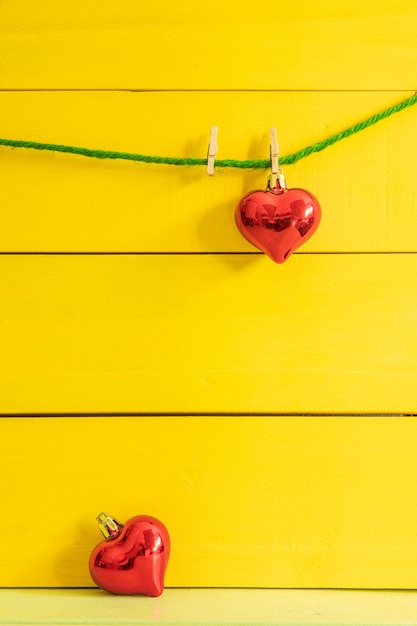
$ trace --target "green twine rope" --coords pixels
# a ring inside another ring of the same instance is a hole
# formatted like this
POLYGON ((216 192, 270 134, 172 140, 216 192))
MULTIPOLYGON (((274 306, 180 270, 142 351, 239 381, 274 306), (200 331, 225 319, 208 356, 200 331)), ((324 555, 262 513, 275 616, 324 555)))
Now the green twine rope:
MULTIPOLYGON (((101 159, 120 159, 152 164, 163 164, 181 166, 199 166, 207 164, 207 158, 181 158, 145 155, 127 152, 111 151, 57 144, 36 142, 21 140, 4 139, 0 138, 0 146, 15 148, 22 148, 67 153, 101 159)), ((321 141, 308 146, 294 153, 279 158, 280 165, 290 165, 312 154, 323 150, 341 140, 351 136, 388 117, 403 110, 417 103, 417 91, 414 95, 344 130, 321 141)), ((266 169, 270 167, 270 159, 264 160, 259 159, 251 160, 219 159, 215 161, 216 167, 225 168, 254 169, 266 169)))

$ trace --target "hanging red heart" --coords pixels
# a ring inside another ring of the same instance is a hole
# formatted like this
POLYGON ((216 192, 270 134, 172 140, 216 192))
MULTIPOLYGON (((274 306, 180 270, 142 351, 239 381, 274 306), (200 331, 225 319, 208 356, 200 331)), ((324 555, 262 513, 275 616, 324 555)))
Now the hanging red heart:
POLYGON ((309 239, 318 227, 321 217, 321 210, 317 199, 308 191, 296 188, 287 190, 277 182, 275 187, 250 192, 242 198, 236 209, 235 217, 238 228, 248 241, 264 252, 275 262, 282 263, 299 247, 309 239))

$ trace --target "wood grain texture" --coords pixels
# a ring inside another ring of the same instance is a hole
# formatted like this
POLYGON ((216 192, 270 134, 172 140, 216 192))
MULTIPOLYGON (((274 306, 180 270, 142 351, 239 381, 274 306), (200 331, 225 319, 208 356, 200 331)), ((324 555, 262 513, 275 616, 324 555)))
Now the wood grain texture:
POLYGON ((417 334, 415 307, 417 255, 294 255, 285 266, 278 266, 262 255, 77 255, 1 255, 0 260, 0 386, 0 413, 125 412, 267 412, 316 413, 375 412, 414 413, 415 407, 417 334))
POLYGON ((0 444, 1 496, 8 537, 2 548, 1 586, 36 586, 67 587, 93 586, 88 570, 88 556, 101 537, 94 518, 103 508, 123 521, 140 512, 162 518, 171 533, 172 551, 166 579, 167 587, 285 587, 416 588, 417 582, 415 563, 417 556, 417 510, 412 501, 417 475, 415 448, 417 425, 416 418, 278 417, 136 417, 2 419, 0 444))
MULTIPOLYGON (((3 541, 0 586, 91 586, 87 568, 88 554, 99 538, 93 517, 104 508, 124 519, 139 512, 160 516, 170 528, 174 547, 166 584, 173 587, 416 587, 417 538, 413 488, 417 480, 415 418, 346 418, 340 413, 415 413, 416 365, 416 143, 414 136, 416 109, 411 109, 286 170, 289 185, 309 188, 321 201, 324 219, 314 238, 281 268, 256 253, 234 228, 233 211, 238 199, 249 190, 265 186, 265 172, 218 171, 212 180, 199 168, 178 168, 89 160, 78 157, 0 148, 0 253, 0 270, 0 415, 0 419, 1 515, 7 522, 7 540, 3 541), (21 252, 141 253, 133 255, 26 255, 21 252), (306 414, 339 414, 334 417, 296 417, 306 414), (42 413, 53 417, 15 417, 42 413), (56 417, 67 412, 79 418, 56 417)), ((0 2, 0 136, 172 156, 206 156, 210 125, 219 124, 219 158, 268 158, 268 127, 277 125, 282 153, 287 154, 326 137, 410 95, 415 90, 417 6, 414 0, 336 3, 330 0, 262 4, 213 2, 146 3, 134 0, 57 3, 51 0, 0 2)), ((85 620, 87 592, 74 592, 85 613, 61 613, 52 596, 41 601, 52 618, 85 620)), ((0 621, 45 619, 45 613, 22 601, 22 612, 0 610, 0 621)), ((164 596, 153 605, 155 620, 184 619, 181 600, 174 596, 165 619, 164 596)), ((107 595, 106 619, 131 617, 107 595)), ((367 613, 373 620, 410 621, 409 613, 367 613)), ((351 613, 327 613, 328 620, 356 622, 351 613)), ((237 618, 234 610, 221 616, 225 623, 237 618)), ((199 612, 188 614, 189 623, 202 621, 199 612)), ((126 599, 136 616, 137 599, 126 599)))
POLYGON ((250 0, 243 0, 238 6, 216 0, 208 4, 185 1, 173 4, 165 0, 157 4, 122 0, 116 8, 110 0, 88 2, 56 3, 51 0, 41 0, 34 5, 31 0, 24 0, 18 3, 2 2, 0 9, 0 34, 2 54, 0 58, 0 88, 9 89, 259 89, 416 89, 415 72, 417 65, 417 45, 415 36, 417 12, 414 0, 403 0, 394 4, 383 0, 367 3, 355 0, 343 4, 322 0, 311 5, 304 0, 277 4, 269 0, 257 9, 250 0))
POLYGON ((334 626, 347 622, 353 626, 370 626, 376 624, 394 626, 408 626, 414 622, 417 602, 416 592, 387 591, 311 590, 210 589, 166 589, 161 597, 152 599, 141 597, 110 597, 97 590, 43 590, 1 589, 0 601, 4 607, 0 624, 33 626, 62 624, 64 614, 66 623, 77 624, 86 622, 99 626, 124 626, 128 620, 129 626, 166 626, 171 623, 180 626, 217 626, 221 624, 238 624, 242 626, 257 626, 261 623, 265 626, 334 626))
MULTIPOLYGON (((206 175, 204 167, 180 167, 97 160, 79 156, 0 148, 0 166, 2 172, 0 226, 0 251, 13 252, 45 251, 152 252, 249 252, 257 250, 238 233, 234 221, 234 208, 244 193, 266 186, 267 171, 217 170, 214 179, 206 175)), ((278 125, 281 154, 289 154, 332 135, 405 98, 411 93, 230 92, 178 93, 0 92, 0 114, 3 137, 176 157, 206 157, 210 125, 219 124, 219 158, 269 159, 269 126, 278 125)), ((416 252, 417 210, 417 187, 413 170, 417 157, 417 142, 411 140, 417 117, 417 105, 284 170, 290 186, 306 188, 319 198, 323 212, 322 224, 312 239, 302 249, 306 252, 416 252)))

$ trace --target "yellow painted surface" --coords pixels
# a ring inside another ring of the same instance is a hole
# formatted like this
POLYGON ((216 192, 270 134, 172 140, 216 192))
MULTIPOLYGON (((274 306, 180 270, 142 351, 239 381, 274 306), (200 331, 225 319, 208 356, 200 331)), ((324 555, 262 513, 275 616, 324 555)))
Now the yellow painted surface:
POLYGON ((110 597, 97 590, 20 590, 0 590, 0 601, 3 607, 1 624, 19 625, 60 624, 64 618, 69 623, 92 623, 105 626, 115 626, 128 623, 132 626, 164 625, 173 624, 180 626, 211 625, 227 624, 277 626, 295 625, 334 626, 346 623, 356 626, 369 626, 377 624, 393 626, 409 626, 415 623, 417 604, 416 594, 412 592, 384 591, 311 590, 211 589, 167 589, 160 598, 127 597, 110 597))
POLYGON ((198 3, 187 0, 174 3, 164 0, 157 3, 122 0, 115 5, 111 0, 57 3, 52 0, 21 0, 17 2, 2 2, 0 10, 0 34, 2 52, 0 67, 0 87, 11 89, 193 89, 414 89, 417 60, 416 24, 417 10, 414 0, 378 0, 368 3, 357 0, 342 3, 324 0, 313 3, 302 0, 278 3, 268 0, 257 6, 250 0, 243 0, 239 4, 218 0, 208 3, 198 3))
POLYGON ((0 446, 2 516, 7 522, 7 541, 3 542, 0 586, 94 586, 88 574, 88 556, 101 537, 94 518, 103 508, 123 521, 138 513, 147 513, 163 519, 171 534, 172 552, 166 578, 167 587, 360 587, 405 588, 416 587, 417 511, 414 501, 417 467, 415 448, 417 425, 416 418, 278 417, 141 417, 105 418, 3 418, 0 446))
MULTIPOLYGON (((0 166, 2 174, 0 225, 0 251, 15 251, 244 252, 256 250, 236 230, 233 213, 240 198, 251 190, 266 187, 267 172, 223 169, 212 178, 206 175, 204 167, 178 167, 98 160, 77 156, 0 148, 0 166)), ((335 92, 191 92, 180 93, 38 92, 0 92, 1 137, 167 156, 205 158, 211 124, 219 124, 219 158, 267 159, 269 155, 269 126, 279 124, 279 138, 282 154, 289 154, 332 135, 410 96, 411 92, 335 92)), ((289 186, 309 189, 320 201, 324 215, 319 230, 302 250, 316 252, 416 251, 417 187, 413 168, 417 158, 417 142, 409 140, 412 129, 417 127, 417 105, 292 166, 284 167, 289 186)))
POLYGON ((292 412, 315 413, 376 412, 414 413, 415 407, 417 337, 415 307, 417 255, 296 255, 280 268, 262 255, 0 255, 0 385, 1 413, 124 412, 292 412))
MULTIPOLYGON (((240 195, 265 184, 265 172, 217 171, 213 180, 200 168, 181 168, 98 161, 67 155, 0 148, 0 266, 0 517, 8 522, 0 570, 0 586, 89 586, 88 554, 99 538, 94 518, 103 508, 123 519, 140 512, 160 516, 171 530, 173 550, 167 578, 168 587, 417 587, 417 519, 413 490, 417 480, 415 417, 364 417, 366 413, 415 414, 416 369, 416 107, 285 169, 289 185, 309 188, 323 204, 323 224, 306 246, 281 267, 254 251, 234 227, 233 212, 240 195), (19 254, 30 252, 71 252, 83 254, 19 254)), ((417 6, 414 0, 337 3, 327 0, 262 4, 191 1, 149 3, 133 0, 60 3, 45 0, 0 1, 0 136, 168 156, 205 157, 210 125, 219 124, 219 158, 268 158, 268 127, 276 125, 283 155, 322 139, 410 95, 415 90, 417 6)), ((38 596, 28 594, 27 612, 5 612, 0 598, 0 624, 13 620, 79 619, 73 609, 98 597, 110 620, 124 600, 135 610, 144 599, 116 599, 91 590, 62 597, 69 613, 53 594, 41 598, 52 613, 39 612, 38 596)), ((334 608, 311 597, 300 619, 315 619, 322 605, 328 623, 381 621, 383 612, 346 613, 347 596, 334 608)), ((155 620, 184 619, 182 590, 153 602, 155 620)), ((233 599, 234 607, 252 607, 257 622, 269 617, 256 608, 279 605, 279 595, 251 595, 233 599)), ((187 595, 200 612, 188 613, 188 623, 204 621, 202 597, 187 595)), ((397 605, 388 622, 412 621, 397 605)), ((278 621, 300 620, 289 604, 278 621)), ((227 607, 227 596, 221 593, 206 605, 227 607)), ((237 614, 226 611, 216 620, 231 623, 237 614)), ((8 591, 7 608, 20 601, 8 591)))

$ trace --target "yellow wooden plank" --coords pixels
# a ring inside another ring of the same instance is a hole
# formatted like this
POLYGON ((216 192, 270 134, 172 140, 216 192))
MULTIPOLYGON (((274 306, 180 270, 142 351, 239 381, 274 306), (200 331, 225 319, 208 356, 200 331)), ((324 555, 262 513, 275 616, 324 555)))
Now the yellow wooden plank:
POLYGON ((385 0, 364 3, 356 0, 341 4, 326 0, 310 3, 305 0, 277 4, 270 0, 255 8, 251 0, 243 0, 238 5, 217 0, 209 3, 196 3, 184 0, 174 3, 163 0, 157 3, 122 0, 116 4, 108 0, 96 0, 88 2, 57 3, 52 0, 22 0, 18 3, 2 3, 0 10, 0 38, 1 42, 0 87, 7 89, 67 88, 186 89, 359 89, 414 89, 417 63, 417 45, 416 41, 417 11, 414 0, 403 0, 394 4, 385 0))
POLYGON ((277 626, 298 625, 330 626, 345 623, 355 626, 372 626, 376 624, 394 626, 408 626, 415 623, 417 594, 413 592, 391 591, 313 590, 211 589, 166 589, 162 596, 152 599, 141 597, 103 597, 102 593, 93 590, 15 589, 2 589, 0 593, 0 600, 3 607, 1 624, 35 626, 42 624, 61 624, 65 615, 65 623, 75 624, 84 623, 107 626, 125 625, 128 621, 130 626, 154 626, 172 624, 179 626, 213 625, 226 624, 277 626))
POLYGON ((276 417, 189 417, 52 418, 3 418, 0 423, 1 510, 8 537, 2 547, 1 586, 94 586, 88 574, 88 555, 101 538, 94 518, 103 508, 123 521, 140 512, 162 518, 171 533, 172 553, 166 577, 167 587, 290 587, 415 588, 417 584, 416 560, 417 556, 417 508, 412 505, 417 477, 415 446, 417 423, 416 418, 276 417))
MULTIPOLYGON (((223 169, 210 178, 203 167, 177 167, 91 159, 79 156, 0 148, 1 186, 0 251, 162 251, 211 252, 256 250, 238 233, 234 221, 235 206, 245 192, 266 186, 267 172, 223 169)), ((179 93, 9 92, 0 94, 1 133, 3 137, 175 157, 206 157, 210 125, 219 124, 219 158, 269 158, 269 126, 277 125, 282 154, 289 154, 327 137, 407 97, 410 93, 233 92, 179 93)), ((309 189, 319 198, 324 215, 319 230, 302 250, 318 252, 373 251, 416 251, 417 211, 417 185, 413 170, 417 157, 417 142, 411 140, 417 117, 417 106, 284 169, 290 186, 309 189)))
POLYGON ((415 412, 417 334, 415 312, 417 255, 296 255, 281 267, 261 255, 1 255, 0 260, 0 413, 123 412, 394 412, 415 412))

